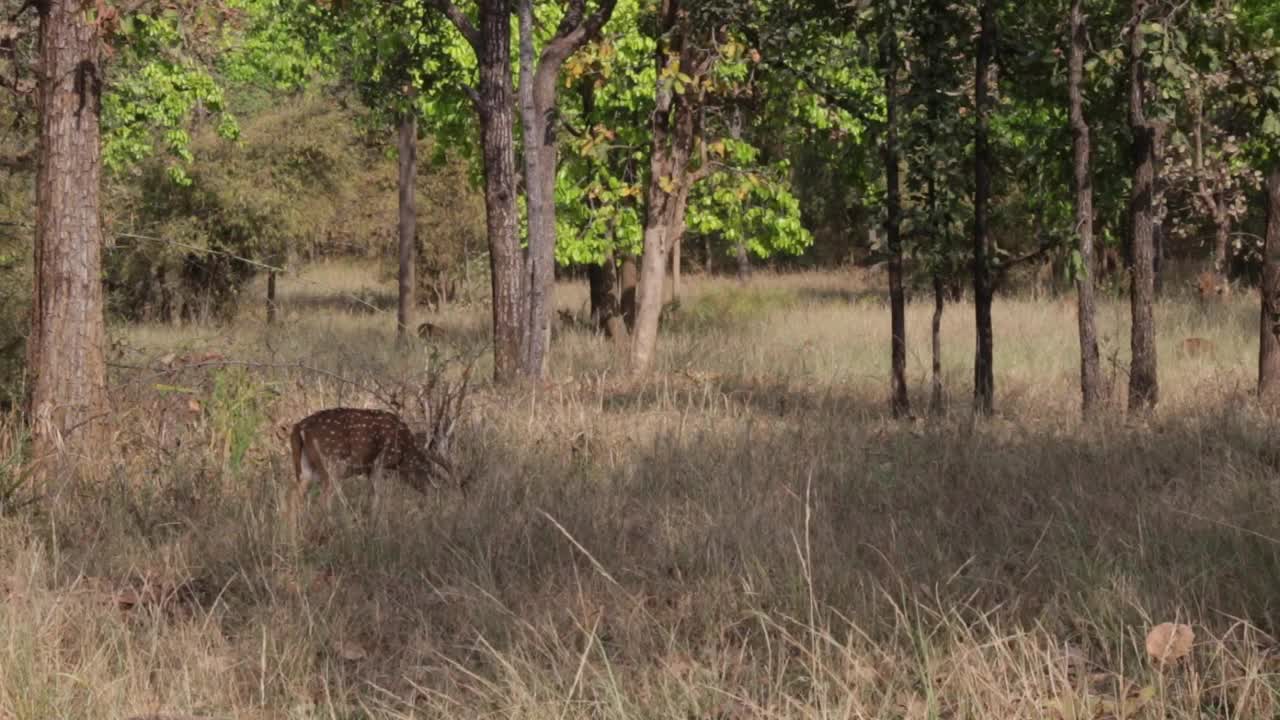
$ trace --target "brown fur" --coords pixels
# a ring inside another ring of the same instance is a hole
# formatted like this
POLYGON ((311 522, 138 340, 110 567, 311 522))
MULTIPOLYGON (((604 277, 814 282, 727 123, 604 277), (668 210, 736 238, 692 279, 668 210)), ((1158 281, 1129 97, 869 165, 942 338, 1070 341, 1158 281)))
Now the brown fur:
POLYGON ((431 338, 441 334, 441 329, 439 326, 429 322, 424 322, 419 324, 416 331, 418 336, 423 339, 431 338))
POLYGON ((1196 279, 1195 286, 1201 303, 1221 301, 1228 299, 1231 291, 1230 284, 1226 277, 1216 272, 1208 271, 1199 274, 1196 279))
POLYGON ((1179 346, 1179 356, 1187 358, 1195 358, 1206 357, 1211 358, 1216 357, 1216 345, 1208 339, 1196 337, 1190 337, 1183 340, 1179 346))
POLYGON ((322 486, 322 495, 327 506, 330 502, 334 482, 355 475, 369 475, 379 470, 391 471, 407 484, 421 492, 426 492, 428 486, 435 486, 438 478, 451 479, 452 468, 448 460, 432 449, 421 447, 418 440, 399 416, 387 411, 349 408, 330 408, 313 414, 294 425, 290 434, 291 452, 295 475, 295 492, 299 498, 305 494, 312 479, 303 472, 303 459, 322 486))

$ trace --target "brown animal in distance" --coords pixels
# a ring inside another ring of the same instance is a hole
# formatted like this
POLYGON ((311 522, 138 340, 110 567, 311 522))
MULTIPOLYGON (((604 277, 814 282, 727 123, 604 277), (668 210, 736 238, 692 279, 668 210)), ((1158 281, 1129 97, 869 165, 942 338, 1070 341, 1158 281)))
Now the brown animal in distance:
POLYGON ((1198 275, 1195 282, 1195 286, 1199 299, 1202 304, 1215 301, 1222 301, 1229 298, 1231 290, 1228 279, 1222 274, 1211 271, 1205 271, 1198 275))
POLYGON ((1181 341, 1179 348, 1179 356, 1187 358, 1216 358, 1216 345, 1211 341, 1207 339, 1198 337, 1188 337, 1181 341))
POLYGON ((435 337, 441 334, 441 327, 430 322, 424 322, 419 324, 416 330, 417 335, 423 340, 435 337))
MULTIPOLYGON (((425 494, 429 488, 439 487, 440 481, 452 483, 455 479, 453 463, 450 458, 451 438, 465 397, 470 374, 469 368, 456 388, 445 388, 432 412, 432 403, 420 394, 423 412, 431 426, 430 433, 414 434, 399 416, 389 411, 339 407, 318 411, 295 424, 290 431, 291 454, 295 475, 291 506, 295 516, 311 483, 320 482, 326 507, 331 507, 334 483, 355 475, 364 475, 372 481, 387 470, 411 487, 425 494)), ((376 501, 376 481, 371 492, 376 501)), ((433 380, 428 392, 436 388, 433 380)))

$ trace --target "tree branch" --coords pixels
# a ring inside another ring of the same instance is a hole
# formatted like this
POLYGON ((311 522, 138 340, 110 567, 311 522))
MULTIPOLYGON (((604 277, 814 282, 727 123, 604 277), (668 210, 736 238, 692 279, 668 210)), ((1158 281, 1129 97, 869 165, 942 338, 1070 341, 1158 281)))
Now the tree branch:
POLYGON ((481 41, 480 33, 472 22, 460 8, 450 0, 431 0, 431 4, 447 17, 464 37, 475 51, 479 52, 481 41))
POLYGON ((584 20, 582 18, 584 12, 585 0, 572 0, 570 6, 561 22, 553 39, 544 50, 539 61, 539 68, 548 63, 554 63, 554 68, 558 72, 559 66, 585 44, 596 36, 610 18, 616 6, 617 0, 601 0, 599 9, 584 20))

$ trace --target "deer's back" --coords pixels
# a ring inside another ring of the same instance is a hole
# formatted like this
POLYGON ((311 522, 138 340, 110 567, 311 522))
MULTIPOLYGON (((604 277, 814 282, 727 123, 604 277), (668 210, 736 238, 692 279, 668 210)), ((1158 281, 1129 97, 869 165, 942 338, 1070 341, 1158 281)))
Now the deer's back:
POLYGON ((302 442, 315 446, 325 458, 338 461, 347 466, 349 472, 367 472, 378 461, 387 469, 398 468, 414 450, 414 439, 407 425, 395 414, 387 411, 352 408, 330 408, 310 415, 297 424, 296 431, 302 442))

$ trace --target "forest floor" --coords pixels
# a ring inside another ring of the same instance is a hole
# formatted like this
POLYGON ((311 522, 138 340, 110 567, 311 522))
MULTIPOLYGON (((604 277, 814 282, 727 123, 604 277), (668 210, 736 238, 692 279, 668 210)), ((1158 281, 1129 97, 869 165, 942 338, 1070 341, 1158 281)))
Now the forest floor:
MULTIPOLYGON (((1254 400, 1258 311, 1251 293, 1208 308, 1175 296, 1158 306, 1161 404, 1149 419, 1124 416, 1128 304, 1108 298, 1098 318, 1112 401, 1104 420, 1080 422, 1075 314, 1069 300, 998 299, 995 308, 997 417, 971 420, 972 307, 948 305, 942 332, 949 414, 928 416, 930 299, 920 296, 907 312, 914 422, 888 418, 888 314, 880 291, 856 272, 757 276, 748 284, 691 278, 661 339, 657 373, 641 383, 627 380, 620 349, 582 329, 558 329, 548 382, 499 393, 484 362, 456 442, 470 491, 443 490, 424 496, 388 483, 378 514, 359 513, 359 480, 329 515, 313 503, 302 543, 291 542, 280 512, 292 476, 284 430, 311 411, 338 404, 378 406, 378 397, 420 379, 429 358, 481 352, 487 343, 487 310, 461 307, 423 317, 443 327, 443 339, 395 348, 393 282, 368 269, 332 263, 280 280, 280 322, 268 327, 256 306, 228 325, 114 327, 112 356, 117 456, 99 463, 90 481, 14 486, 22 439, 12 422, 0 431, 0 485, 9 511, 0 516, 0 719, 120 718, 157 713, 214 718, 909 718, 1273 718, 1279 693, 1280 421, 1254 400), (1147 632, 1163 621, 1191 624, 1196 640, 1190 656, 1160 664, 1146 652, 1147 632), (1187 354, 1182 340, 1207 338, 1214 351, 1187 354)), ((562 284, 559 305, 579 313, 586 287, 562 284)))

